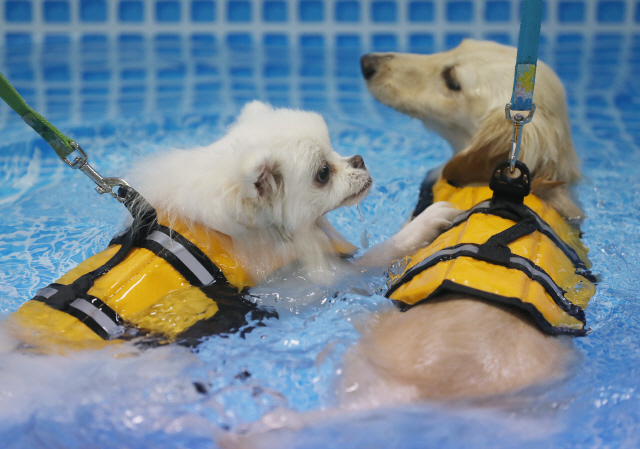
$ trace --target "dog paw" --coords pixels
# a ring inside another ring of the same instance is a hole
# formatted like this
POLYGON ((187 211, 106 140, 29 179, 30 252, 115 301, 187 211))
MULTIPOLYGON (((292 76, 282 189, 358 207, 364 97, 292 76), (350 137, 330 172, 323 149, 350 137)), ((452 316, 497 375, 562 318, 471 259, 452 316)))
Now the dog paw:
POLYGON ((427 208, 404 227, 400 232, 402 240, 408 251, 426 245, 430 243, 439 236, 441 232, 451 227, 453 221, 462 211, 456 208, 450 203, 442 201, 433 204, 427 208))
POLYGON ((441 201, 433 204, 426 209, 414 219, 429 222, 436 226, 441 230, 448 229, 451 225, 454 219, 463 212, 450 203, 445 201, 441 201))

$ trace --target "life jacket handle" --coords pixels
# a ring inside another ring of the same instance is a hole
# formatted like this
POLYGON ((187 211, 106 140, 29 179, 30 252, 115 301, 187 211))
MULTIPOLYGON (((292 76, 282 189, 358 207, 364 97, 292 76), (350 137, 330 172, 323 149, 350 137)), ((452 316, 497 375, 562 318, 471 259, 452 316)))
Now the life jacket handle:
POLYGON ((493 193, 492 203, 498 200, 505 200, 519 204, 523 203, 524 199, 531 192, 531 176, 528 167, 521 161, 515 161, 515 170, 517 170, 517 176, 512 175, 510 169, 512 160, 506 160, 497 164, 492 174, 490 181, 489 186, 493 193))

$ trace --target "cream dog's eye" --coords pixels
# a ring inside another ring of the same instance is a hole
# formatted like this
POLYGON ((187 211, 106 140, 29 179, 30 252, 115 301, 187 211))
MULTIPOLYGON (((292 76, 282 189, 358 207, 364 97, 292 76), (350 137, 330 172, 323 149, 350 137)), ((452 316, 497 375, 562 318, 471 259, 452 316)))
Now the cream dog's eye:
POLYGON ((329 167, 326 163, 319 171, 317 175, 317 181, 323 184, 327 183, 329 181, 330 175, 330 169, 329 167))
POLYGON ((447 87, 451 90, 456 91, 461 91, 461 86, 456 76, 456 72, 455 67, 451 66, 445 68, 442 73, 443 78, 447 87))

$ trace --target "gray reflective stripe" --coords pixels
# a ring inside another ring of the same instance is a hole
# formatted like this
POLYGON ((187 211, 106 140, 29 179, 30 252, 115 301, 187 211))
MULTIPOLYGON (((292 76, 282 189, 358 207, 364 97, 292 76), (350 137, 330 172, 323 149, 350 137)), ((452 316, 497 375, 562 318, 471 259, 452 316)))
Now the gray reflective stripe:
POLYGON ((535 219, 543 233, 545 232, 550 235, 554 236, 554 240, 557 245, 561 245, 563 251, 570 259, 574 265, 577 263, 583 264, 573 248, 572 248, 557 235, 555 231, 534 212, 530 210, 531 214, 535 219))
POLYGON ((185 247, 175 240, 173 240, 166 234, 156 229, 147 239, 150 240, 155 241, 176 256, 200 281, 204 285, 210 284, 215 280, 209 272, 185 247))
POLYGON ((456 226, 461 223, 465 221, 469 218, 469 216, 473 214, 475 210, 482 208, 486 208, 490 206, 490 200, 486 200, 478 204, 459 216, 454 220, 452 226, 456 226))
POLYGON ((530 261, 520 257, 515 256, 510 258, 510 262, 524 267, 531 273, 543 279, 554 292, 558 297, 564 299, 564 292, 560 289, 549 275, 540 269, 530 261))
POLYGON ((101 310, 83 298, 78 298, 69 305, 83 312, 91 318, 112 337, 120 335, 123 328, 116 323, 115 323, 101 310))
POLYGON ((54 288, 50 287, 45 287, 37 291, 35 296, 40 296, 44 297, 48 299, 49 298, 53 295, 58 292, 58 290, 54 288))
POLYGON ((449 248, 443 249, 437 252, 426 258, 418 264, 412 267, 406 274, 416 270, 420 270, 424 266, 430 264, 434 260, 440 258, 444 256, 448 256, 456 254, 457 252, 464 251, 475 253, 478 253, 479 249, 476 245, 464 245, 459 247, 453 248, 449 248))
MULTIPOLYGON (((536 275, 540 278, 552 289, 555 294, 561 301, 566 302, 563 290, 560 289, 552 278, 547 273, 540 269, 532 262, 524 258, 517 256, 511 256, 509 262, 523 268, 526 273, 530 276, 536 275)), ((463 245, 455 248, 446 248, 435 253, 425 259, 407 271, 399 281, 402 285, 402 279, 407 275, 411 275, 411 272, 420 271, 423 266, 428 265, 434 260, 448 256, 454 256, 462 252, 477 254, 480 248, 474 245, 463 245)), ((465 256, 465 254, 460 255, 465 256)))
MULTIPOLYGON (((541 233, 546 234, 565 254, 577 268, 586 268, 574 249, 558 236, 556 232, 530 208, 527 206, 530 216, 534 217, 541 233)), ((459 216, 453 221, 452 226, 456 226, 465 221, 474 213, 479 209, 490 208, 491 201, 487 200, 480 203, 459 216)), ((491 211, 482 211, 486 214, 491 214, 491 211)))

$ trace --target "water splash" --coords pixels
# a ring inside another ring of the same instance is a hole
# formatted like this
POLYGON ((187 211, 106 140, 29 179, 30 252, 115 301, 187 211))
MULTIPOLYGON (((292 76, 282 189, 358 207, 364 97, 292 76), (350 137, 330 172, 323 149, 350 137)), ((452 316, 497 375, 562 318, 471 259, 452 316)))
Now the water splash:
POLYGON ((362 206, 360 202, 359 201, 356 205, 357 210, 358 210, 359 215, 359 219, 361 222, 365 222, 364 217, 362 209, 362 206))
MULTIPOLYGON (((367 250, 370 246, 368 230, 365 224, 360 240, 362 249, 367 250)), ((359 214, 359 218, 361 222, 365 222, 364 216, 361 203, 357 203, 356 206, 359 214)))

